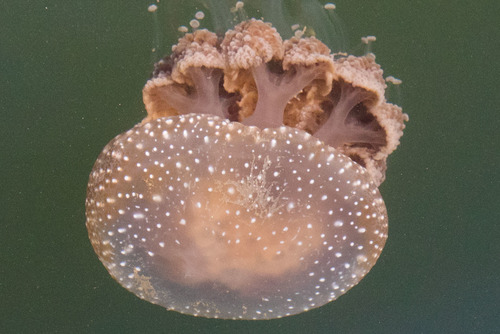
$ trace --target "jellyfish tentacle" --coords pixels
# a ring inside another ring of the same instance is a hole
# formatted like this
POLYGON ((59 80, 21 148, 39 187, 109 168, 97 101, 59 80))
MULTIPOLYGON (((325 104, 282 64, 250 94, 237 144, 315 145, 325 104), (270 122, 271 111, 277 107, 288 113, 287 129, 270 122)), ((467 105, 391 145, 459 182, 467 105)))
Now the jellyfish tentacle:
POLYGON ((192 100, 186 92, 182 86, 174 85, 170 85, 161 89, 162 96, 164 97, 168 104, 182 114, 186 113, 185 111, 189 106, 192 100))
POLYGON ((227 118, 229 103, 224 101, 228 98, 221 95, 219 89, 221 79, 223 74, 222 70, 216 68, 196 67, 190 67, 186 72, 186 76, 193 85, 183 84, 162 78, 160 79, 152 79, 145 88, 144 99, 149 116, 148 121, 163 116, 162 113, 169 109, 174 109, 177 114, 186 114, 193 113, 214 115, 223 118, 227 118))
POLYGON ((381 146, 386 144, 386 136, 384 131, 378 131, 363 129, 356 128, 355 126, 348 126, 344 140, 345 143, 357 144, 358 143, 364 144, 377 145, 381 146))
POLYGON ((187 70, 194 85, 195 92, 194 93, 194 99, 186 110, 188 112, 182 112, 183 114, 192 113, 200 113, 210 114, 224 118, 227 118, 227 110, 225 110, 219 92, 219 84, 223 74, 221 70, 212 68, 200 67, 193 67, 187 70))
POLYGON ((372 98, 372 94, 364 89, 354 86, 348 83, 342 83, 341 85, 340 96, 338 101, 329 112, 329 116, 327 120, 313 135, 333 147, 338 147, 344 144, 349 143, 355 138, 363 138, 352 133, 353 129, 348 129, 345 123, 348 116, 353 110, 358 105, 368 101, 372 98))
POLYGON ((257 126, 260 128, 271 128, 283 125, 284 110, 289 101, 300 92, 318 76, 317 68, 313 66, 309 67, 297 66, 282 73, 275 73, 271 72, 266 64, 262 64, 252 69, 253 76, 257 87, 258 98, 254 113, 249 117, 243 120, 243 124, 257 126))

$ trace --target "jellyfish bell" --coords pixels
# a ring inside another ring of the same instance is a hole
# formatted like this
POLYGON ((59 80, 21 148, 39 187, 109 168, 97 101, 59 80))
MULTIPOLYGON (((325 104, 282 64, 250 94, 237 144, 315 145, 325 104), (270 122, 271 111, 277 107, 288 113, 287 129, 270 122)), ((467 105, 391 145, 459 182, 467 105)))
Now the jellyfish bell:
POLYGON ((90 175, 86 204, 87 228, 95 251, 112 276, 123 286, 141 298, 169 309, 197 316, 230 319, 273 319, 291 315, 324 305, 345 293, 366 275, 380 256, 388 234, 386 209, 377 187, 385 179, 386 158, 398 145, 407 117, 399 107, 386 101, 383 74, 373 55, 337 57, 317 38, 297 35, 284 40, 272 24, 256 19, 247 19, 220 36, 203 28, 185 34, 172 49, 172 54, 159 61, 143 90, 143 99, 148 115, 140 124, 113 139, 100 154, 90 175))
POLYGON ((101 260, 111 273, 122 285, 142 298, 176 311, 208 317, 261 319, 286 316, 319 306, 335 299, 357 283, 371 268, 380 254, 387 236, 387 218, 385 206, 376 186, 366 170, 336 150, 303 131, 287 127, 262 130, 207 115, 188 114, 170 118, 162 118, 140 125, 114 139, 101 154, 90 177, 87 209, 90 238, 101 260))

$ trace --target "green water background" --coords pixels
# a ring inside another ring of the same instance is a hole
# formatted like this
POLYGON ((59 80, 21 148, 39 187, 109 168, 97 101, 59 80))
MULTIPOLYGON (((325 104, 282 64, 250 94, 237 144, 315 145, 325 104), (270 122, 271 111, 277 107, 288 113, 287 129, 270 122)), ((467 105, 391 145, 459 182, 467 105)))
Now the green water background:
MULTIPOLYGON (((337 12, 343 23, 347 42, 354 51, 361 36, 376 35, 375 52, 386 73, 403 79, 402 89, 391 91, 394 102, 400 103, 410 118, 401 146, 390 158, 387 179, 381 188, 389 213, 390 230, 388 242, 378 263, 361 283, 339 299, 323 307, 289 318, 260 322, 202 319, 170 312, 139 299, 122 288, 110 277, 93 252, 85 228, 84 203, 88 175, 99 152, 111 138, 134 125, 144 117, 141 90, 157 57, 150 52, 155 39, 154 21, 147 9, 148 1, 3 1, 0 5, 0 186, 0 333, 386 333, 500 333, 499 163, 500 126, 499 115, 500 36, 498 18, 500 3, 496 0, 458 1, 367 1, 349 0, 337 1, 337 12)), ((165 52, 176 39, 175 26, 187 23, 194 12, 192 6, 163 1, 157 14, 162 33, 160 49, 165 52)))

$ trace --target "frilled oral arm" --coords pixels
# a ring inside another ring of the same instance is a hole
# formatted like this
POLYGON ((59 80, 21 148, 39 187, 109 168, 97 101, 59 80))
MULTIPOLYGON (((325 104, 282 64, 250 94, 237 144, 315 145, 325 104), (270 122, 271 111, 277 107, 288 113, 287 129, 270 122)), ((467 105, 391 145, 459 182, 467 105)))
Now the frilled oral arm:
POLYGON ((382 145, 385 144, 385 133, 381 130, 377 131, 361 124, 350 124, 346 122, 349 115, 356 107, 364 102, 368 104, 373 97, 373 93, 358 87, 354 87, 351 83, 341 82, 340 96, 337 102, 329 112, 329 116, 327 120, 313 135, 333 147, 339 147, 345 144, 363 143, 378 144, 382 145))
POLYGON ((285 107, 291 99, 299 93, 320 74, 320 69, 315 66, 296 66, 282 73, 272 73, 266 64, 262 64, 253 69, 252 73, 257 86, 258 96, 257 104, 254 113, 249 117, 243 120, 242 124, 256 126, 260 128, 272 128, 282 126, 285 107))

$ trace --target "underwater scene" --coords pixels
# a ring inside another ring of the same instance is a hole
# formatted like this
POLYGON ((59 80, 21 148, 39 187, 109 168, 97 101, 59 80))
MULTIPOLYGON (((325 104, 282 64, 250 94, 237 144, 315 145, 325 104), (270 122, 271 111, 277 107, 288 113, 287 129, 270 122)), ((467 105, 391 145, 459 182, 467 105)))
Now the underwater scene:
POLYGON ((3 84, 2 169, 7 173, 2 181, 2 256, 0 333, 143 333, 495 333, 500 325, 497 314, 499 265, 498 228, 500 142, 496 83, 499 28, 494 13, 497 3, 485 0, 459 6, 449 2, 395 2, 278 0, 274 1, 193 0, 181 2, 158 1, 69 3, 42 1, 25 5, 14 2, 3 3, 0 63, 3 84))

